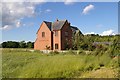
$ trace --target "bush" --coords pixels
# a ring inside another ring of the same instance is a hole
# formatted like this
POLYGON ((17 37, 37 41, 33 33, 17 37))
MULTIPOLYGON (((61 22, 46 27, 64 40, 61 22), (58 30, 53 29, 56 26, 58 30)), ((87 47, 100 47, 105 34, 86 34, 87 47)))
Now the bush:
POLYGON ((52 51, 48 53, 51 55, 55 55, 60 53, 57 51, 52 51))
POLYGON ((78 50, 77 53, 78 54, 84 54, 86 53, 82 50, 78 50))
POLYGON ((116 68, 120 67, 118 59, 118 57, 114 57, 116 58, 113 58, 110 62, 108 66, 115 68, 116 68))
POLYGON ((74 54, 76 53, 71 50, 73 49, 69 49, 67 53, 70 54, 74 54))
POLYGON ((88 50, 91 51, 95 50, 96 47, 92 45, 89 45, 89 46, 88 50))
POLYGON ((108 66, 109 62, 110 64, 111 58, 107 55, 109 54, 106 54, 102 55, 99 59, 99 64, 101 67, 104 66, 108 66))
POLYGON ((87 64, 84 68, 85 71, 92 71, 94 68, 95 67, 94 64, 90 63, 91 64, 87 64))
POLYGON ((59 54, 59 52, 58 51, 54 51, 54 54, 59 54))
POLYGON ((94 50, 92 54, 96 56, 102 51, 100 50, 97 48, 96 47, 95 52, 94 50))

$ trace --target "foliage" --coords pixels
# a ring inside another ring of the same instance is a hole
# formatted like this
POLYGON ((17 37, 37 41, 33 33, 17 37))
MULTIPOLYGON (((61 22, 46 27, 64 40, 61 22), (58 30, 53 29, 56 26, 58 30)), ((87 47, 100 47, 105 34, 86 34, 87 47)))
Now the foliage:
POLYGON ((22 41, 19 43, 20 47, 21 48, 25 48, 26 46, 26 45, 25 41, 22 41))
MULTIPOLYGON (((57 54, 59 52, 50 52, 54 54, 55 53, 57 55, 49 56, 45 56, 47 55, 40 52, 41 51, 37 51, 31 52, 31 50, 29 49, 12 49, 4 48, 2 52, 2 67, 3 71, 2 74, 3 78, 69 78, 78 77, 82 77, 84 76, 80 74, 83 74, 87 72, 90 72, 98 70, 103 68, 104 67, 112 69, 111 67, 113 67, 115 70, 119 68, 120 66, 117 64, 118 62, 117 58, 111 58, 105 50, 105 54, 101 55, 102 56, 96 55, 96 56, 91 54, 89 55, 80 55, 85 52, 83 50, 79 50, 79 55, 72 55, 74 51, 71 50, 67 51, 71 53, 67 54, 61 55, 61 53, 57 54)), ((110 78, 108 77, 109 73, 106 74, 108 75, 102 75, 102 77, 110 78)), ((115 77, 113 73, 112 76, 113 79, 115 77)), ((93 76, 96 77, 97 77, 97 75, 93 76)), ((117 73, 116 71, 115 73, 117 73)), ((110 74, 111 76, 111 73, 110 74)))
POLYGON ((85 54, 85 52, 84 51, 79 49, 77 52, 77 54, 85 54))
POLYGON ((11 48, 18 48, 19 47, 19 43, 14 41, 7 41, 9 42, 4 42, 2 43, 2 47, 3 47, 6 48, 4 47, 11 48))
POLYGON ((55 55, 60 53, 57 51, 50 51, 48 55, 55 55))
POLYGON ((29 42, 26 43, 27 48, 34 48, 34 43, 29 41, 29 42))
POLYGON ((111 36, 101 36, 93 34, 89 35, 81 35, 78 33, 76 33, 73 39, 73 49, 76 50, 80 50, 78 49, 93 51, 95 50, 99 52, 99 51, 103 51, 103 52, 108 50, 106 49, 110 49, 113 51, 110 51, 111 55, 115 53, 116 53, 116 56, 119 52, 120 54, 120 41, 118 41, 118 37, 120 37, 119 35, 111 36), (97 44, 94 44, 95 43, 97 44))
POLYGON ((4 42, 1 44, 3 48, 33 48, 34 47, 34 43, 29 41, 30 42, 20 41, 22 42, 10 41, 6 41, 8 42, 4 42))

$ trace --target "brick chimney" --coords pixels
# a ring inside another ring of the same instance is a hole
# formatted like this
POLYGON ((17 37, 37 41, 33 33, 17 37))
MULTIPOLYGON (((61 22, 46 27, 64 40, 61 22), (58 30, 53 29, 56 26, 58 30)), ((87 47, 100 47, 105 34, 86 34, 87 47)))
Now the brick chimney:
POLYGON ((57 17, 56 21, 59 21, 57 17))

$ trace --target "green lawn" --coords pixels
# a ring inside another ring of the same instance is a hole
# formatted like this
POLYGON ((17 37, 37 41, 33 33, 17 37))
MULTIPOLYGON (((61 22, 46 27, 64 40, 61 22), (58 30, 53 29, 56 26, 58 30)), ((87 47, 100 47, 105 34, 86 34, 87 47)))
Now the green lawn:
POLYGON ((107 55, 106 54, 101 56, 87 55, 80 54, 78 55, 76 54, 62 53, 51 55, 53 54, 44 54, 38 51, 34 51, 34 52, 28 50, 22 49, 11 49, 13 50, 7 49, 3 49, 2 54, 2 74, 3 78, 73 78, 73 77, 75 78, 94 77, 92 78, 97 77, 102 78, 100 77, 107 78, 113 78, 117 77, 117 72, 119 67, 118 62, 118 58, 111 58, 107 55), (102 72, 105 71, 106 69, 106 72, 102 72), (104 71, 103 69, 104 67, 104 71), (96 75, 97 74, 99 75, 96 75), (105 74, 107 75, 104 75, 105 74))

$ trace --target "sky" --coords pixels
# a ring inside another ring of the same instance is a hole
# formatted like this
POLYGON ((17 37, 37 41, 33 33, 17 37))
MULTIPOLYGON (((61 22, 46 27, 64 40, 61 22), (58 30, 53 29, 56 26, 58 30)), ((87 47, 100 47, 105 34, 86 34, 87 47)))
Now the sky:
POLYGON ((0 15, 2 15, 2 23, 0 29, 1 34, 2 32, 2 38, 0 41, 0 42, 7 41, 23 41, 21 40, 30 41, 35 41, 37 35, 36 34, 37 30, 39 29, 40 25, 43 21, 48 21, 53 22, 57 20, 55 19, 63 20, 67 19, 71 24, 71 25, 75 26, 79 28, 83 34, 98 34, 103 36, 106 35, 113 35, 118 33, 118 2, 92 2, 94 1, 88 2, 73 2, 73 0, 66 0, 62 2, 47 2, 43 0, 39 2, 3 2, 1 6, 2 6, 2 11, 0 15))

